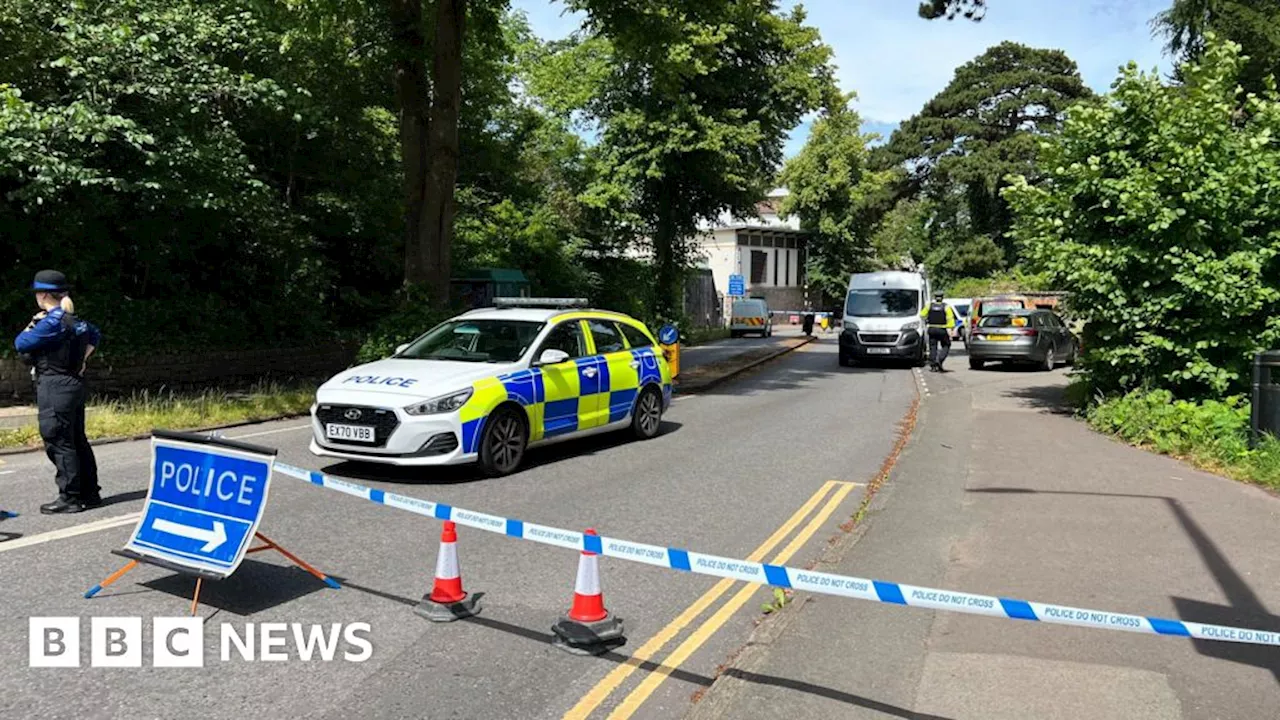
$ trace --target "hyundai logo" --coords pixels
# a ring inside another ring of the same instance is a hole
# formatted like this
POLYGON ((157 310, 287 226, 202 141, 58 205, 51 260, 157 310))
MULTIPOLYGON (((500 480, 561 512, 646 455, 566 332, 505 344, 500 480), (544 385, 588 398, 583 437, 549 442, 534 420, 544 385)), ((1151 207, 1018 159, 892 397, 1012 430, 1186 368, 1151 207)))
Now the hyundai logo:
POLYGON ((352 408, 345 411, 344 417, 349 420, 359 420, 362 416, 362 411, 357 408, 352 408))

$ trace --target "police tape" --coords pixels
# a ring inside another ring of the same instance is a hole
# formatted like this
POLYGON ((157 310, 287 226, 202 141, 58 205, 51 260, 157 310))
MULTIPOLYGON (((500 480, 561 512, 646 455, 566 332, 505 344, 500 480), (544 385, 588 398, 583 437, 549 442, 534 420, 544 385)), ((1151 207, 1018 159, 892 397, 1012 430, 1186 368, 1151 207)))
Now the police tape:
POLYGON ((1267 631, 1117 613, 858 578, 704 554, 683 549, 645 544, 525 522, 387 492, 278 462, 274 470, 319 486, 424 516, 511 537, 671 569, 785 588, 883 603, 1012 619, 1216 641, 1280 646, 1280 633, 1267 631))

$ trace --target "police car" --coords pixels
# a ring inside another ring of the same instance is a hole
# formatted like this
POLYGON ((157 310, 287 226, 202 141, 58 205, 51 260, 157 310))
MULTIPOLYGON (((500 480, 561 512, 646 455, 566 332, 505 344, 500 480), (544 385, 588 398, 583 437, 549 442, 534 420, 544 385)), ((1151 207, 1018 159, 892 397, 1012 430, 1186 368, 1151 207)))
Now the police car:
POLYGON ((494 307, 470 311, 443 323, 399 349, 392 357, 346 370, 320 386, 312 413, 313 438, 309 449, 318 456, 406 466, 445 465, 478 462, 488 475, 503 475, 516 470, 528 448, 547 442, 625 428, 643 440, 656 436, 672 395, 671 372, 663 350, 641 322, 620 313, 586 309, 584 300, 498 299, 494 307))

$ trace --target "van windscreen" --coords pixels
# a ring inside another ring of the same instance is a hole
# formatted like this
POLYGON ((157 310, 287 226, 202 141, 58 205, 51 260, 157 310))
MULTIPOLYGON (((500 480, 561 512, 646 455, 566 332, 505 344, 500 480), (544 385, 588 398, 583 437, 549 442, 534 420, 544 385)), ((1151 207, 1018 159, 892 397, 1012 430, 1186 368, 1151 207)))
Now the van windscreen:
POLYGON ((847 300, 845 314, 852 317, 899 317, 917 314, 920 310, 918 290, 904 289, 880 288, 882 289, 856 289, 850 291, 847 300))

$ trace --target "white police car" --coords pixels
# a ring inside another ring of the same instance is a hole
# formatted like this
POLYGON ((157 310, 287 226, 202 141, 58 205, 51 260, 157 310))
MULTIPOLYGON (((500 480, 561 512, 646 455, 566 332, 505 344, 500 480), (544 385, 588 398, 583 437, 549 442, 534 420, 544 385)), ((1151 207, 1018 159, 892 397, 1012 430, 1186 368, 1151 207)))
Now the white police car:
POLYGON ((642 323, 624 314, 573 307, 585 302, 544 299, 498 299, 494 307, 467 312, 440 325, 399 349, 393 357, 346 370, 320 386, 312 413, 313 437, 310 450, 320 456, 397 465, 440 465, 478 462, 489 475, 503 475, 518 468, 527 447, 560 439, 629 427, 642 440, 654 437, 671 399, 671 372, 662 350, 642 323))

